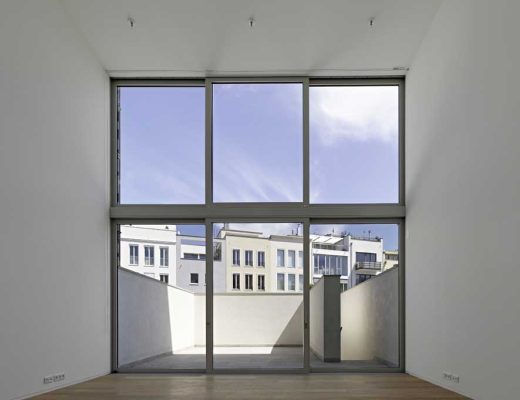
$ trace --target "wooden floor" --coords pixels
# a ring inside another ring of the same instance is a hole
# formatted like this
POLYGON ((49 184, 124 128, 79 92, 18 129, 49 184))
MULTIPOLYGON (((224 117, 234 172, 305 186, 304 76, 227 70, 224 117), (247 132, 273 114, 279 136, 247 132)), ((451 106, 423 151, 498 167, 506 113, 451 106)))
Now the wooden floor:
POLYGON ((425 399, 467 399, 462 396, 405 374, 321 374, 299 375, 160 375, 113 374, 32 398, 42 400, 58 400, 73 399, 77 400, 94 399, 100 400, 119 399, 139 400, 144 399, 164 400, 169 399, 185 399, 196 400, 200 399, 253 400, 267 399, 272 400, 333 400, 340 399, 344 400, 425 399))

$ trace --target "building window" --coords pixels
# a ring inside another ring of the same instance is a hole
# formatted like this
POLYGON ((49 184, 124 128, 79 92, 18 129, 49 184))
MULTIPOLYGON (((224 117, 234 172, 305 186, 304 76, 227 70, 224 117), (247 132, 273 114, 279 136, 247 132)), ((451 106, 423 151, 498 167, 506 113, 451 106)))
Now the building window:
MULTIPOLYGON (((248 266, 253 266, 253 251, 251 250, 246 250, 245 253, 245 265, 248 266)), ((247 281, 246 282, 247 284, 247 281)))
POLYGON ((298 274, 299 282, 299 291, 303 291, 304 289, 304 277, 301 273, 299 276, 298 274))
POLYGON ((240 250, 238 249, 233 249, 233 265, 236 266, 240 266, 240 250))
POLYGON ((258 267, 265 267, 265 252, 263 251, 258 251, 258 267))
POLYGON ((167 274, 160 274, 160 281, 167 284, 169 283, 169 275, 167 274))
POLYGON ((310 102, 309 106, 310 186, 310 203, 348 203, 352 204, 375 203, 397 203, 399 198, 399 89, 397 85, 381 86, 326 86, 316 85, 309 89, 310 102), (350 178, 348 185, 339 184, 331 175, 331 171, 348 170, 350 178), (332 139, 331 126, 335 126, 337 138, 332 139), (360 154, 363 154, 363 160, 370 160, 369 163, 360 162, 360 154), (346 106, 349 111, 343 113, 346 106), (326 162, 327 168, 322 168, 326 162))
POLYGON ((222 243, 218 242, 213 244, 214 256, 214 261, 221 261, 222 255, 222 243))
POLYGON ((245 277, 245 289, 248 290, 253 290, 253 275, 251 274, 246 274, 245 277))
POLYGON ((120 145, 120 204, 204 204, 205 195, 205 159, 204 155, 205 125, 205 87, 170 87, 155 85, 152 87, 121 87, 119 91, 120 109, 119 113, 120 127, 119 141, 120 145), (162 176, 161 189, 157 190, 150 186, 151 176, 162 176), (172 180, 181 184, 171 184, 172 180))
POLYGON ((314 273, 322 275, 338 275, 347 276, 348 274, 347 262, 348 258, 347 256, 342 256, 319 254, 314 254, 313 260, 314 266, 314 273))
POLYGON ((139 262, 138 257, 138 249, 139 251, 138 245, 131 245, 129 246, 130 252, 130 265, 138 265, 139 262))
POLYGON ((195 253, 184 253, 183 256, 184 259, 191 260, 205 260, 205 254, 195 253))
POLYGON ((296 281, 295 274, 288 274, 288 290, 291 291, 295 291, 296 289, 296 281))
POLYGON ((302 141, 303 121, 303 87, 300 82, 290 83, 234 83, 213 83, 213 101, 212 120, 213 132, 212 143, 213 147, 212 158, 209 162, 213 162, 213 201, 217 203, 228 202, 301 202, 303 193, 302 167, 303 163, 302 141), (249 190, 239 190, 229 178, 229 171, 238 171, 248 178, 241 186, 249 190), (265 183, 274 180, 278 183, 269 187, 269 194, 263 192, 265 183), (286 101, 292 107, 284 107, 286 101), (270 152, 267 159, 265 151, 270 152), (250 190, 257 187, 261 190, 250 190))
POLYGON ((356 262, 376 262, 376 255, 375 253, 357 252, 356 253, 356 262))
POLYGON ((161 267, 165 267, 169 266, 169 248, 167 247, 161 247, 160 250, 160 265, 161 267))
POLYGON ((284 267, 285 265, 285 251, 282 249, 278 249, 277 252, 277 266, 280 267, 284 267))
POLYGON ((285 291, 285 274, 282 273, 278 273, 277 276, 277 290, 280 291, 285 291))
POLYGON ((153 266, 154 264, 154 247, 152 246, 144 246, 145 256, 145 266, 153 266))
POLYGON ((288 267, 293 268, 297 267, 296 266, 296 252, 293 250, 288 250, 288 267))
POLYGON ((299 251, 298 254, 299 263, 299 267, 301 268, 305 267, 304 266, 303 258, 304 259, 303 251, 299 251))
POLYGON ((359 274, 361 275, 357 275, 357 280, 356 284, 360 284, 366 281, 371 279, 372 277, 372 275, 371 275, 359 274))
POLYGON ((236 273, 235 272, 232 276, 233 281, 233 285, 232 286, 234 290, 240 290, 240 274, 236 273))
POLYGON ((260 291, 264 291, 265 289, 265 276, 263 275, 258 275, 257 278, 257 289, 260 291))
POLYGON ((198 285, 199 283, 199 274, 197 273, 190 273, 190 284, 193 285, 198 285))

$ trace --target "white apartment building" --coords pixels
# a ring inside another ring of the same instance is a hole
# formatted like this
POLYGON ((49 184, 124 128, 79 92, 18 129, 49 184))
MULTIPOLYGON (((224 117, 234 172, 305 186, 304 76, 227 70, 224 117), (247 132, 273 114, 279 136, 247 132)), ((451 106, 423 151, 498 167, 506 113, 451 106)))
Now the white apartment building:
POLYGON ((312 282, 315 283, 324 275, 340 275, 340 280, 343 290, 350 288, 382 272, 383 252, 383 239, 378 237, 360 237, 349 234, 343 235, 323 235, 311 234, 311 252, 312 282))
POLYGON ((271 287, 278 292, 283 291, 290 292, 303 291, 304 281, 304 268, 303 239, 301 236, 291 235, 271 235, 269 238, 270 250, 271 280, 271 287))
POLYGON ((398 250, 387 250, 385 251, 384 252, 384 261, 383 270, 387 270, 394 267, 399 264, 399 257, 398 250))
MULTIPOLYGON (((194 293, 205 293, 206 287, 206 241, 205 237, 185 235, 177 234, 177 241, 176 280, 174 285, 194 293)), ((213 268, 214 272, 214 293, 226 292, 225 269, 225 263, 226 255, 223 250, 224 244, 221 239, 215 238, 213 246, 214 250, 213 268)))
MULTIPOLYGON (((217 240, 220 240, 222 244, 222 252, 225 262, 225 271, 221 271, 225 277, 225 287, 222 291, 233 292, 268 292, 273 291, 273 283, 270 278, 272 274, 271 270, 272 268, 269 239, 258 232, 223 229, 217 234, 217 240)), ((215 270, 214 275, 216 279, 219 279, 219 273, 215 270)))
POLYGON ((175 283, 176 279, 176 225, 120 225, 120 266, 166 283, 175 283))
MULTIPOLYGON (((235 292, 303 292, 304 268, 303 241, 302 236, 292 235, 275 235, 265 236, 260 232, 226 229, 220 231, 214 241, 214 293, 235 292)), ((206 285, 206 258, 205 237, 185 235, 178 235, 176 225, 122 225, 121 232, 120 266, 195 293, 204 293, 206 285)), ((354 286, 396 265, 398 257, 397 251, 383 251, 383 239, 378 237, 360 237, 349 234, 343 235, 323 235, 311 234, 311 267, 310 282, 315 283, 324 275, 339 275, 343 290, 354 286)))

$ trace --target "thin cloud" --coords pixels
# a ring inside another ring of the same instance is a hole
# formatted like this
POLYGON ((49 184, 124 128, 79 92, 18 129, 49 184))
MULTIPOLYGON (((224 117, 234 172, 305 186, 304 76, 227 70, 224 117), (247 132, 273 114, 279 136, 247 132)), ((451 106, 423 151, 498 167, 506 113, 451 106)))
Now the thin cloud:
POLYGON ((312 87, 310 95, 310 111, 311 135, 316 135, 322 142, 332 145, 342 139, 361 141, 377 140, 386 142, 390 142, 396 139, 398 134, 398 88, 394 86, 383 87, 379 86, 361 87, 312 87))
POLYGON ((215 169, 215 176, 214 189, 216 201, 230 202, 263 202, 280 201, 290 202, 301 201, 301 179, 295 179, 284 171, 277 170, 278 165, 271 167, 256 160, 245 156, 241 150, 235 146, 226 148, 226 152, 221 159, 222 160, 215 169))

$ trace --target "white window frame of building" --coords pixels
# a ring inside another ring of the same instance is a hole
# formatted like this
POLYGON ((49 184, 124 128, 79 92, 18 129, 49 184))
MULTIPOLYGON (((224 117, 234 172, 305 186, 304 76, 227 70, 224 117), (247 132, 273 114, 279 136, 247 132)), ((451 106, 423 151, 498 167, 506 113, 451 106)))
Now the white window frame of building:
POLYGON ((288 250, 288 263, 287 267, 290 268, 295 268, 296 266, 296 251, 294 250, 288 250))
MULTIPOLYGON (((205 224, 206 244, 213 239, 212 227, 220 223, 274 223, 301 223, 303 228, 304 268, 304 293, 297 293, 303 297, 304 315, 309 315, 311 282, 313 282, 313 271, 307 264, 313 265, 313 251, 311 225, 330 224, 394 224, 399 226, 399 243, 403 243, 406 211, 405 198, 404 98, 405 86, 404 78, 381 77, 355 78, 284 77, 238 77, 234 78, 209 77, 205 78, 165 80, 158 82, 152 79, 111 79, 111 138, 110 217, 112 225, 112 252, 111 273, 114 278, 111 290, 111 304, 115 311, 111 318, 115 327, 118 323, 118 286, 125 283, 118 280, 118 252, 122 245, 120 227, 127 224, 154 224, 161 220, 174 224, 192 223, 205 224), (213 189, 214 178, 213 161, 213 120, 214 100, 212 95, 214 85, 224 83, 229 85, 246 81, 254 84, 263 83, 275 84, 292 83, 301 83, 303 95, 303 121, 302 128, 303 146, 299 146, 302 156, 302 176, 303 180, 302 197, 285 203, 272 203, 268 201, 259 203, 235 202, 224 204, 215 203, 213 189), (388 204, 339 202, 335 204, 316 204, 311 197, 312 151, 313 134, 310 122, 312 89, 320 86, 339 87, 354 87, 389 86, 398 87, 399 95, 398 115, 399 123, 398 129, 399 173, 398 199, 388 204), (120 101, 125 88, 136 87, 159 87, 178 88, 195 87, 205 89, 205 133, 204 146, 200 148, 200 154, 205 154, 205 197, 202 203, 192 204, 124 204, 121 200, 121 168, 120 159, 125 157, 124 149, 121 145, 124 124, 119 124, 121 113, 120 101)), ((399 366, 387 368, 389 372, 403 372, 403 365, 405 342, 401 333, 404 329, 404 284, 406 255, 403 248, 399 248, 400 267, 399 276, 399 366)), ((267 288, 275 292, 275 276, 278 271, 286 273, 287 269, 275 269, 275 246, 266 250, 266 269, 262 270, 267 279, 267 288)), ((205 334, 213 340, 207 341, 206 354, 209 358, 213 356, 214 320, 213 313, 209 311, 205 334)), ((120 373, 127 370, 118 364, 118 330, 114 329, 111 336, 115 344, 111 366, 120 373)), ((216 299, 214 286, 210 283, 207 291, 208 310, 212 310, 216 299)), ((221 265, 213 262, 213 257, 208 257, 207 264, 210 280, 221 265)), ((221 259, 226 266, 231 264, 229 248, 223 250, 221 259)), ((305 352, 310 353, 308 328, 304 333, 305 352)), ((307 356, 302 363, 306 371, 312 370, 307 356)), ((213 363, 207 363, 207 372, 212 373, 214 369, 213 363)), ((349 264, 353 266, 356 261, 350 252, 349 264)), ((145 253, 139 249, 139 264, 145 253)), ((379 368, 374 370, 367 368, 366 372, 379 372, 379 368)), ((175 267, 175 253, 171 264, 175 267)), ((237 267, 231 271, 242 271, 237 267)), ((286 285, 284 276, 284 291, 286 285)))
POLYGON ((240 249, 233 249, 232 252, 232 258, 233 266, 240 266, 240 249))
POLYGON ((283 273, 277 273, 277 290, 280 291, 285 291, 285 274, 283 273), (282 279, 279 278, 281 277, 282 279), (281 286, 280 284, 281 282, 281 286))
POLYGON ((245 250, 245 266, 252 267, 253 265, 253 250, 245 250))
POLYGON ((190 273, 190 285, 198 286, 199 284, 199 274, 197 273, 190 273), (194 279, 195 278, 197 279, 194 279))
POLYGON ((303 268, 304 266, 304 252, 301 250, 299 250, 298 253, 298 266, 299 268, 303 268))
POLYGON ((265 251, 258 251, 257 254, 257 266, 260 267, 265 267, 265 251))
POLYGON ((260 274, 258 275, 257 276, 257 290, 261 291, 265 291, 265 275, 261 274, 260 274))
POLYGON ((285 250, 283 249, 277 249, 277 267, 285 267, 285 250))
POLYGON ((253 290, 253 274, 245 274, 245 290, 253 290))
POLYGON ((136 244, 130 244, 129 247, 129 265, 139 265, 139 246, 136 244))
POLYGON ((159 274, 160 281, 167 284, 169 283, 169 275, 167 274, 159 274))
POLYGON ((240 290, 240 274, 238 273, 233 273, 232 276, 232 286, 233 290, 240 290))
POLYGON ((145 266, 154 266, 154 246, 146 245, 144 246, 145 262, 145 266))
POLYGON ((296 291, 296 274, 290 273, 287 276, 287 282, 288 290, 291 291, 296 291))
POLYGON ((169 265, 169 247, 163 246, 161 246, 160 249, 160 266, 163 267, 168 267, 169 265))
POLYGON ((299 291, 303 291, 304 289, 304 276, 303 274, 299 274, 298 277, 298 289, 299 291))

